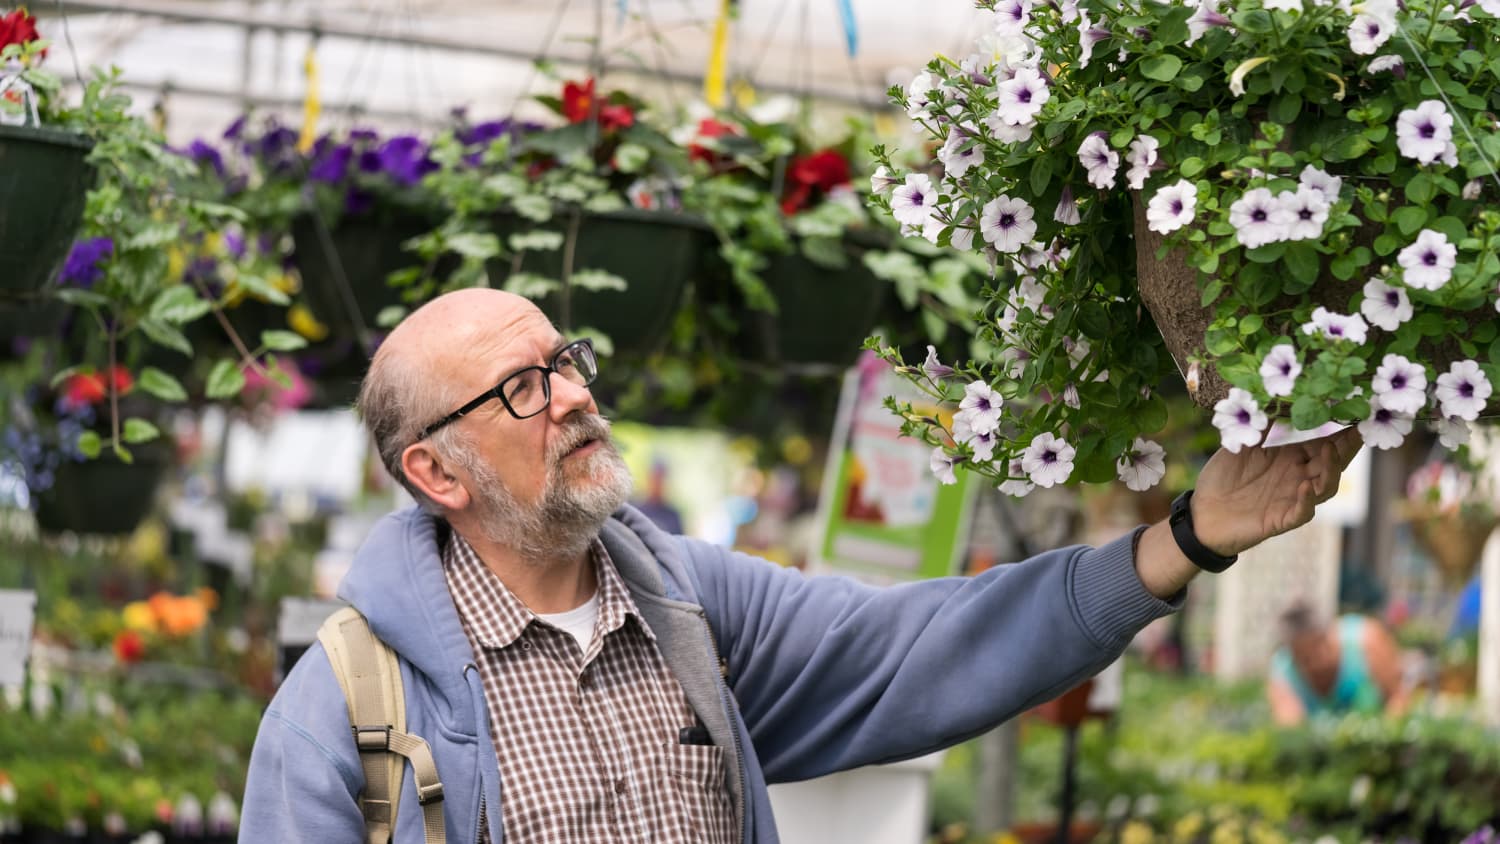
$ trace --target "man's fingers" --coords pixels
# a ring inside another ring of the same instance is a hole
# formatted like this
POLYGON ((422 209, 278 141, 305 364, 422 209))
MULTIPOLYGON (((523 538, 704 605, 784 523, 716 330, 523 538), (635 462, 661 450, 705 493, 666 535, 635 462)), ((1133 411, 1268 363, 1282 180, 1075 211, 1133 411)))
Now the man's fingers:
POLYGON ((1351 427, 1339 432, 1330 438, 1330 443, 1335 451, 1336 468, 1340 472, 1346 468, 1363 445, 1363 440, 1356 427, 1351 427))

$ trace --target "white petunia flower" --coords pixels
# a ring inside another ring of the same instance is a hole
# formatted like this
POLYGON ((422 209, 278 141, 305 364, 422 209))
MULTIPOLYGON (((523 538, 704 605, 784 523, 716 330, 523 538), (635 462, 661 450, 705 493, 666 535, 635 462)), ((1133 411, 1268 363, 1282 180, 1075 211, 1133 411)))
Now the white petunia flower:
POLYGON ((1286 239, 1290 218, 1290 211, 1267 188, 1257 188, 1248 191, 1230 206, 1230 223, 1235 227, 1237 240, 1247 248, 1254 248, 1286 239))
POLYGON ((1227 26, 1231 23, 1230 19, 1218 11, 1218 0, 1200 0, 1194 13, 1188 20, 1188 24, 1190 35, 1186 43, 1190 47, 1212 28, 1227 26))
POLYGON ((908 116, 914 120, 930 115, 932 105, 931 92, 938 89, 940 82, 932 74, 926 71, 917 73, 907 88, 907 97, 908 101, 907 110, 908 116))
POLYGON ((889 168, 884 165, 880 165, 871 176, 871 190, 873 194, 882 195, 889 192, 897 185, 901 184, 902 180, 892 176, 889 168))
POLYGON ((972 250, 975 231, 973 217, 965 219, 964 225, 954 227, 950 235, 950 246, 956 250, 966 252, 972 250))
POLYGON ((993 461, 993 452, 999 441, 998 431, 994 430, 982 431, 971 428, 972 417, 964 417, 961 413, 955 417, 954 432, 955 440, 971 448, 973 452, 974 463, 987 463, 993 461))
POLYGON ((1404 156, 1415 160, 1422 164, 1430 164, 1442 158, 1452 140, 1452 130, 1453 118, 1441 101, 1427 99, 1414 108, 1402 111, 1398 117, 1396 127, 1398 150, 1404 156))
POLYGON ((896 220, 902 224, 917 227, 923 226, 931 216, 938 200, 938 192, 933 186, 929 177, 924 174, 908 174, 903 184, 894 189, 891 201, 892 213, 896 220))
POLYGON ((1302 370, 1294 346, 1284 343, 1275 346, 1267 353, 1260 366, 1259 371, 1264 387, 1269 395, 1275 397, 1291 395, 1296 380, 1302 370))
POLYGON ((1043 106, 1050 98, 1050 92, 1047 84, 1037 69, 1029 67, 1020 67, 1010 79, 997 85, 997 98, 996 113, 1003 123, 1020 126, 1029 126, 1034 123, 1043 106))
POLYGON ((1249 392, 1237 387, 1230 389, 1228 396, 1215 404, 1213 423, 1221 432, 1221 446, 1232 453, 1237 453, 1242 447, 1256 445, 1262 440, 1262 433, 1267 427, 1268 419, 1249 392))
POLYGON ((1472 179, 1465 183, 1461 190, 1461 198, 1468 201, 1476 200, 1482 195, 1484 184, 1480 178, 1472 179))
POLYGON ((1299 176, 1299 187, 1313 190, 1321 193, 1325 201, 1331 205, 1337 201, 1341 191, 1342 183, 1342 178, 1332 175, 1313 165, 1309 164, 1303 170, 1299 176))
POLYGON ((1446 285, 1456 264, 1457 247, 1449 242, 1445 234, 1424 228, 1419 234, 1416 241, 1401 251, 1398 256, 1398 262, 1403 268, 1402 280, 1409 286, 1425 290, 1436 290, 1446 285))
POLYGON ((1388 41, 1393 31, 1393 24, 1371 15, 1357 15, 1351 22, 1347 32, 1351 51, 1358 55, 1371 55, 1388 41))
POLYGON ((1404 77, 1404 59, 1399 55, 1392 54, 1377 57, 1370 62, 1366 69, 1366 73, 1371 75, 1388 71, 1396 74, 1400 77, 1404 77))
POLYGON ((1022 199, 1001 195, 993 199, 984 206, 981 217, 980 229, 985 241, 1002 253, 1015 254, 1035 235, 1036 229, 1032 207, 1022 199))
POLYGON ((1307 240, 1320 238, 1329 216, 1330 205, 1322 191, 1307 187, 1301 187, 1295 192, 1285 192, 1280 198, 1288 219, 1287 240, 1307 240))
POLYGON ((1393 331, 1413 317, 1413 308, 1406 293, 1403 289, 1388 285, 1378 278, 1371 278, 1364 287, 1364 299, 1361 304, 1361 313, 1371 324, 1388 331, 1393 331))
POLYGON ((1478 0, 1477 5, 1487 13, 1493 17, 1500 17, 1500 0, 1478 0))
POLYGON ((1055 221, 1067 225, 1077 225, 1082 221, 1077 202, 1069 185, 1065 185, 1060 195, 1053 217, 1055 221))
POLYGON ((1118 152, 1110 148, 1103 132, 1097 132, 1088 136, 1082 143, 1077 152, 1080 161, 1087 171, 1088 182, 1097 188, 1109 189, 1114 187, 1120 158, 1118 152))
POLYGON ((1034 310, 1038 310, 1043 306, 1047 290, 1033 275, 1021 275, 1014 290, 1014 301, 1017 307, 1034 310))
POLYGON ((1312 314, 1312 320, 1302 326, 1303 333, 1310 335, 1317 334, 1332 340, 1346 340, 1362 346, 1367 337, 1368 326, 1360 315, 1345 315, 1332 312, 1319 305, 1312 314))
POLYGON ((950 131, 947 139, 937 156, 944 166, 946 176, 953 179, 960 179, 974 166, 984 162, 984 149, 982 144, 977 142, 977 133, 970 129, 956 124, 950 131))
POLYGON ((1144 491, 1156 485, 1165 474, 1165 452, 1161 445, 1137 436, 1134 440, 1130 450, 1117 461, 1117 475, 1132 491, 1144 491))
POLYGON ((1077 450, 1065 441, 1050 433, 1043 433, 1036 436, 1023 453, 1021 460, 1021 466, 1032 483, 1045 489, 1067 480, 1073 469, 1073 459, 1077 450))
POLYGON ((1454 417, 1446 417, 1433 422, 1432 429, 1438 434, 1440 443, 1446 448, 1454 450, 1469 442, 1471 431, 1467 422, 1460 418, 1454 417))
POLYGON ((1149 201, 1147 211, 1148 228, 1152 231, 1165 235, 1193 222, 1196 208, 1197 189, 1193 182, 1183 179, 1173 185, 1160 189, 1149 201))
POLYGON ((934 449, 930 456, 929 467, 932 473, 942 485, 951 485, 956 483, 955 465, 959 458, 955 455, 950 455, 943 447, 939 446, 934 449))
POLYGON ((994 5, 995 19, 994 31, 1000 36, 1015 36, 1023 34, 1030 19, 1030 14, 1032 7, 1032 0, 1002 0, 994 5))
POLYGON ((1384 405, 1379 396, 1372 398, 1370 403, 1371 411, 1369 416, 1357 426, 1365 445, 1384 450, 1399 447, 1411 430, 1413 422, 1411 415, 1398 412, 1384 405))
POLYGON ((1425 406, 1427 381, 1425 367, 1397 354, 1386 354, 1376 371, 1372 383, 1372 391, 1383 407, 1397 413, 1413 415, 1425 406))
POLYGON ((1023 497, 1035 489, 1035 485, 1028 478, 1023 468, 1021 459, 1017 458, 1010 461, 1006 473, 1011 477, 998 485, 998 491, 1003 494, 1015 497, 1023 497))
POLYGON ((1452 363, 1448 372, 1438 376, 1436 394, 1442 416, 1453 417, 1473 422, 1484 408, 1493 388, 1476 361, 1466 360, 1452 363))
POLYGON ((965 386, 965 395, 960 404, 960 412, 965 415, 971 430, 982 432, 994 431, 998 427, 1002 413, 1003 397, 997 393, 985 382, 975 381, 965 386))
POLYGON ((990 114, 983 122, 985 128, 993 139, 1001 143, 1010 144, 1027 141, 1032 135, 1035 127, 1035 123, 1016 125, 1006 123, 996 114, 990 114))
POLYGON ((1087 11, 1079 11, 1080 18, 1077 26, 1080 50, 1079 67, 1086 68, 1091 60, 1094 47, 1110 37, 1110 33, 1108 29, 1095 25, 1089 17, 1087 11))
POLYGON ((1143 190, 1145 180, 1158 160, 1159 141, 1151 135, 1140 135, 1131 141, 1126 156, 1126 161, 1129 166, 1126 175, 1130 190, 1143 190))
POLYGON ((941 363, 938 357, 937 351, 933 345, 927 345, 927 357, 921 367, 924 374, 929 378, 935 380, 951 377, 955 374, 954 368, 941 363))

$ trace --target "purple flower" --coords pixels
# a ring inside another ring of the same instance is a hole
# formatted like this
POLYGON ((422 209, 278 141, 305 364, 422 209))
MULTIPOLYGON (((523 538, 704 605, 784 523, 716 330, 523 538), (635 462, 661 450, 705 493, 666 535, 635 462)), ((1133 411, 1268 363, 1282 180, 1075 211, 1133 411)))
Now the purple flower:
POLYGON ((437 168, 436 164, 426 157, 426 148, 419 139, 413 136, 398 136, 385 142, 379 149, 379 157, 382 171, 393 181, 402 186, 415 186, 425 174, 437 168))
POLYGON ((99 265, 113 254, 114 244, 111 237, 100 237, 75 242, 66 259, 58 279, 62 285, 86 288, 92 288, 103 276, 103 268, 99 265))
POLYGON ((242 233, 227 230, 224 234, 224 245, 229 255, 237 260, 244 258, 246 251, 246 240, 242 233))
POLYGON ((346 192, 344 206, 346 213, 350 215, 358 215, 370 212, 374 206, 374 195, 352 186, 346 192))
POLYGON ((336 184, 346 179, 353 154, 353 147, 349 144, 340 144, 325 149, 316 155, 308 171, 308 178, 313 181, 329 184, 336 184))
POLYGON ((241 138, 243 131, 248 119, 248 115, 241 115, 232 122, 223 132, 222 138, 226 140, 237 140, 241 138))
POLYGON ((361 142, 372 143, 379 140, 379 134, 373 129, 362 128, 349 130, 348 137, 351 142, 361 142))
POLYGON ((210 166, 218 177, 223 178, 225 174, 224 162, 221 153, 214 147, 201 139, 194 139, 186 149, 176 151, 181 155, 199 164, 206 164, 210 166))

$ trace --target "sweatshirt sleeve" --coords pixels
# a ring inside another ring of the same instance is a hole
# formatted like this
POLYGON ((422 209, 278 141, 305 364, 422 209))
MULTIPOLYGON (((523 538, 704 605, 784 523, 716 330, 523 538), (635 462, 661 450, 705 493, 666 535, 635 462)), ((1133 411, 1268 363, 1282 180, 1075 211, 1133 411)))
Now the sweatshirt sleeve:
POLYGON ((316 644, 300 658, 264 714, 251 755, 239 833, 240 843, 279 842, 283 844, 364 844, 365 826, 355 797, 363 781, 341 693, 321 646, 316 644))
POLYGON ((1100 548, 1077 546, 1044 553, 1021 563, 999 566, 973 578, 943 578, 877 589, 843 577, 810 577, 749 556, 707 546, 693 548, 693 576, 729 667, 729 680, 769 782, 794 781, 860 766, 918 756, 966 739, 1063 692, 1115 660, 1141 627, 1181 606, 1152 597, 1135 574, 1131 534, 1100 548))

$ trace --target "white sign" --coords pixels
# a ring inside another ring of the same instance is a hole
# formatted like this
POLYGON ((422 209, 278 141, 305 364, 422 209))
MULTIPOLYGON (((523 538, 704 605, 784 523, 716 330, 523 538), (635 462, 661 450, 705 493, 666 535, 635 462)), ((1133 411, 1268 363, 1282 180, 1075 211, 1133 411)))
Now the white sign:
POLYGON ((318 631, 325 620, 336 611, 347 605, 343 601, 308 598, 287 597, 282 600, 278 624, 278 643, 284 647, 306 647, 316 641, 318 631))
POLYGON ((24 684, 26 664, 31 643, 36 597, 34 591, 0 590, 0 688, 12 686, 18 687, 24 684))

